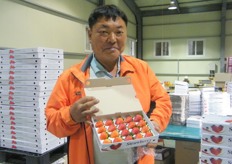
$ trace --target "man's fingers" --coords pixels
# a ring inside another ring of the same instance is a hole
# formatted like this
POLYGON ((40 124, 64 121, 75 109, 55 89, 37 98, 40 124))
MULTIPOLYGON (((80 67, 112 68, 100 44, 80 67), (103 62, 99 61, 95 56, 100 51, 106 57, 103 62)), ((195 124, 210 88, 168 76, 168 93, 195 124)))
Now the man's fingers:
POLYGON ((94 98, 93 99, 89 97, 86 97, 86 99, 82 101, 80 101, 78 102, 79 106, 79 110, 83 111, 88 110, 92 107, 98 103, 99 103, 99 100, 94 98))
POLYGON ((90 108, 92 109, 87 110, 85 110, 81 113, 85 116, 92 115, 99 111, 99 109, 94 106, 92 107, 90 108))
POLYGON ((157 144, 153 143, 148 143, 147 146, 149 148, 156 148, 157 146, 157 144))

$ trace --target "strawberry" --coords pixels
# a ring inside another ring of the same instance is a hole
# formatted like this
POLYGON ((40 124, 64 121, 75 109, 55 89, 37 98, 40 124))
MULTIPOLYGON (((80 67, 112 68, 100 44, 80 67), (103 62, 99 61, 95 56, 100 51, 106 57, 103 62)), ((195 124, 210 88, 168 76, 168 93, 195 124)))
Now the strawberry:
POLYGON ((113 138, 115 138, 119 136, 119 134, 117 130, 115 130, 111 133, 110 137, 113 138))
POLYGON ((101 120, 100 120, 96 122, 95 127, 99 128, 100 127, 104 125, 103 121, 101 120))
POLYGON ((149 127, 147 126, 143 126, 141 131, 144 133, 148 132, 149 131, 149 127))
POLYGON ((99 134, 106 131, 106 129, 103 125, 102 127, 99 127, 97 131, 98 133, 99 134))
POLYGON ((128 136, 129 134, 129 130, 125 129, 123 131, 122 129, 121 136, 128 136))
POLYGON ((121 137, 117 137, 112 141, 115 142, 122 142, 123 141, 121 137))
POLYGON ((126 125, 123 123, 121 124, 119 124, 118 129, 118 130, 122 130, 126 129, 126 125))
POLYGON ((111 132, 115 130, 116 130, 116 126, 115 125, 111 125, 108 127, 108 131, 111 132))
POLYGON ((132 116, 127 116, 125 119, 125 123, 128 123, 133 121, 133 120, 132 116))
POLYGON ((134 127, 131 132, 134 134, 138 134, 140 131, 138 127, 134 127))
POLYGON ((106 132, 102 132, 100 135, 100 140, 104 140, 108 138, 108 133, 106 132))
POLYGON ((131 129, 135 127, 136 126, 135 122, 131 122, 128 124, 128 128, 131 129))
POLYGON ((144 136, 140 133, 136 134, 135 138, 138 139, 144 138, 142 137, 144 136))
POLYGON ((145 136, 145 137, 149 137, 153 136, 152 131, 151 133, 150 131, 146 133, 145 136))
POLYGON ((106 119, 105 125, 108 126, 112 125, 113 124, 113 120, 111 119, 107 120, 106 119))
POLYGON ((136 122, 138 122, 143 119, 142 115, 140 114, 136 114, 133 120, 136 122))
POLYGON ((128 135, 125 139, 125 141, 133 140, 133 137, 130 135, 128 135))
POLYGON ((115 122, 116 126, 117 125, 124 123, 124 121, 122 117, 118 117, 115 122))
POLYGON ((140 120, 137 125, 138 126, 142 127, 146 125, 146 122, 144 120, 140 120))
POLYGON ((113 142, 109 139, 105 139, 103 142, 104 144, 111 143, 113 142))

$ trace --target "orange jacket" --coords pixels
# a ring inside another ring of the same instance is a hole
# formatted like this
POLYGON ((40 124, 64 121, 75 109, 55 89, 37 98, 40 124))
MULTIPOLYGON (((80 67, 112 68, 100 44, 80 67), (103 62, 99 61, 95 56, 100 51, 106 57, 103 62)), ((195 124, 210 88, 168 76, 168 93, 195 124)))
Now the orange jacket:
MULTIPOLYGON (((69 110, 70 106, 81 97, 85 96, 84 89, 84 82, 90 77, 89 68, 90 62, 92 59, 92 54, 80 63, 63 72, 58 79, 48 101, 45 112, 47 119, 47 129, 52 133, 58 137, 69 137, 68 148, 68 156, 70 164, 89 164, 89 160, 94 164, 93 150, 92 131, 91 127, 85 124, 75 123, 71 118, 69 110)), ((172 112, 170 99, 168 95, 161 85, 159 81, 150 68, 144 61, 126 55, 122 55, 120 76, 127 76, 131 77, 132 83, 135 89, 136 94, 140 101, 144 111, 147 113, 149 110, 151 101, 156 101, 156 107, 150 115, 150 119, 156 121, 160 126, 162 132, 168 124, 172 112)), ((146 155, 146 156, 140 159, 139 164, 150 164, 154 163, 154 157, 146 155)))

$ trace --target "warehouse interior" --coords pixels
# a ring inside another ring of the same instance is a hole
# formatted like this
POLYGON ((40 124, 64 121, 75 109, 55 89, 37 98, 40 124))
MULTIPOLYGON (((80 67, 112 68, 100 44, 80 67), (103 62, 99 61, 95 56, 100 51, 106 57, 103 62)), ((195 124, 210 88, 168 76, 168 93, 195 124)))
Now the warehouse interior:
MULTIPOLYGON (((184 81, 187 77, 189 87, 193 88, 206 85, 212 87, 215 83, 215 74, 220 73, 231 73, 232 59, 232 0, 64 0, 0 0, 0 50, 41 47, 55 48, 63 50, 64 60, 64 70, 79 62, 92 52, 87 33, 88 25, 88 17, 92 10, 98 6, 105 4, 114 4, 124 11, 128 17, 128 33, 127 46, 124 53, 146 61, 152 69, 162 84, 172 92, 176 81, 184 81), (169 9, 170 6, 175 9, 169 9)), ((181 153, 191 151, 184 148, 191 147, 195 151, 190 153, 193 157, 188 157, 195 160, 200 157, 196 150, 200 149, 199 139, 195 145, 187 139, 182 142, 165 139, 162 143, 166 146, 174 149, 178 148, 181 153)), ((221 81, 232 81, 230 74, 225 74, 227 75, 216 77, 221 81)), ((171 163, 167 161, 156 161, 157 164, 166 164, 171 163)), ((65 161, 67 164, 67 159, 61 155, 61 163, 65 161)), ((0 155, 0 163, 7 158, 0 155)), ((62 147, 61 154, 65 153, 62 147)), ((172 101, 178 101, 174 97, 172 101)), ((174 158, 180 158, 179 156, 174 158)))

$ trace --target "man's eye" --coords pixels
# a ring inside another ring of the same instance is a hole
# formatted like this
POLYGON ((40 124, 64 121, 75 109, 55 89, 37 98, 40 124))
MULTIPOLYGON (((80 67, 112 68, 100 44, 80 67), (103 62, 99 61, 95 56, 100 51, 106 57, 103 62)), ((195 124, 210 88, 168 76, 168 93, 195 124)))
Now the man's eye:
POLYGON ((106 31, 100 31, 100 34, 103 35, 108 35, 108 32, 106 31))
POLYGON ((120 31, 116 32, 117 37, 118 36, 121 36, 123 33, 123 31, 120 31))

